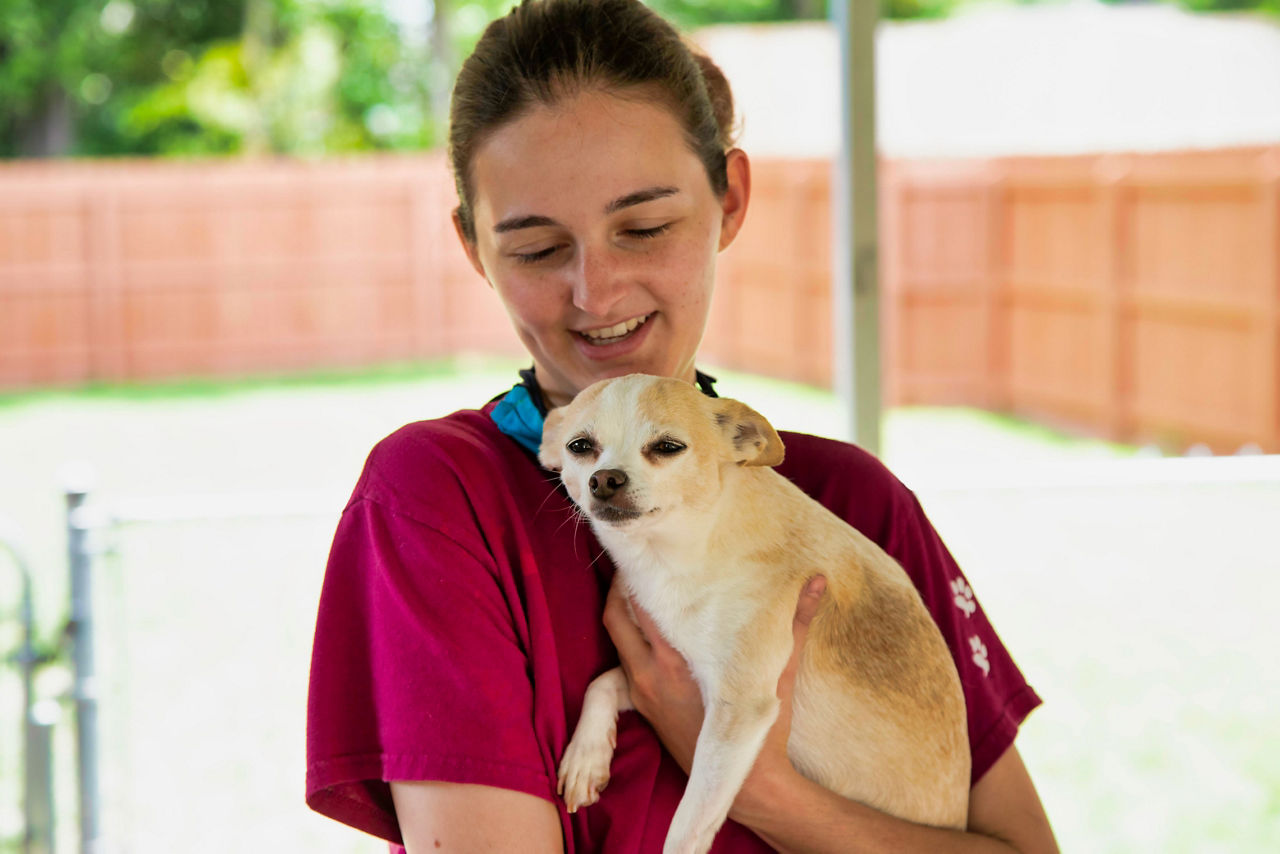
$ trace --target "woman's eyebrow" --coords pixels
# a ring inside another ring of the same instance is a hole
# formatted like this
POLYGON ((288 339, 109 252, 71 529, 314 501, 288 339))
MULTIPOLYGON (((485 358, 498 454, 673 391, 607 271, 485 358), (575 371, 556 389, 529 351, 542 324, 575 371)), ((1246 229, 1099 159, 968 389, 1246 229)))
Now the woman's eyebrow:
MULTIPOLYGON (((658 186, 644 189, 628 194, 609 203, 605 209, 605 214, 611 214, 628 207, 678 194, 680 190, 675 187, 658 186)), ((532 227, 557 226, 557 222, 549 217, 541 215, 515 216, 501 221, 493 227, 493 231, 499 234, 532 227)))
POLYGON ((677 194, 681 191, 676 187, 662 186, 643 189, 624 196, 609 203, 605 209, 605 214, 612 214, 624 208, 677 194))
POLYGON ((558 225, 555 221, 548 217, 540 215, 528 215, 508 218, 496 224, 493 228, 494 233, 503 233, 526 228, 558 225))

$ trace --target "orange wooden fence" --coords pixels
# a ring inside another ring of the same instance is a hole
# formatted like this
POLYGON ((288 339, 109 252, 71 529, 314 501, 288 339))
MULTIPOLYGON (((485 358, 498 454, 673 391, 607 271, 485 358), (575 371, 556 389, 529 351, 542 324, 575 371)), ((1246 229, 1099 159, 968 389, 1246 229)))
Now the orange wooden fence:
POLYGON ((980 162, 888 164, 885 183, 886 285, 892 296, 888 321, 890 397, 897 403, 967 402, 1077 426, 1117 439, 1151 441, 1179 449, 1198 441, 1224 453, 1249 443, 1280 452, 1280 151, 1279 147, 1186 153, 1062 158, 1017 158, 980 162))
MULTIPOLYGON (((955 403, 1012 411, 1120 439, 1158 441, 1177 449, 1198 441, 1227 452, 1249 442, 1280 452, 1280 151, 1279 147, 1161 155, 884 163, 881 176, 886 397, 890 404, 955 403)), ((15 163, 0 165, 0 388, 201 375, 242 375, 438 356, 463 351, 522 353, 498 302, 466 263, 451 231, 452 184, 441 157, 428 155, 331 161, 15 163)), ((721 258, 718 289, 703 349, 707 362, 823 385, 831 379, 829 165, 822 161, 761 161, 754 163, 752 211, 741 236, 721 258)))
POLYGON ((445 355, 463 349, 516 352, 518 347, 503 323, 497 302, 460 256, 448 217, 453 197, 452 181, 440 157, 314 162, 158 162, 11 164, 0 168, 0 387, 283 371, 445 355))

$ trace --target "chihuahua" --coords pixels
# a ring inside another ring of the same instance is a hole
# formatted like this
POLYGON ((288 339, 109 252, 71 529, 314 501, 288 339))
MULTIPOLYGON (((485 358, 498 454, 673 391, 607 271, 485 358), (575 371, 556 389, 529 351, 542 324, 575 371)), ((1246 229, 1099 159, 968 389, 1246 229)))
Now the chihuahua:
MULTIPOLYGON (((794 691, 788 754, 798 772, 845 797, 914 822, 959 829, 966 826, 970 770, 965 705, 958 674, 945 642, 905 571, 879 547, 772 469, 783 460, 783 444, 765 418, 738 401, 708 397, 685 381, 635 374, 596 383, 546 418, 539 457, 542 465, 555 472, 615 563, 617 580, 686 660, 703 697, 705 712, 686 789, 666 837, 664 853, 699 854, 709 849, 779 712, 778 681, 793 651, 792 619, 803 586, 815 575, 824 575, 828 586, 807 633, 794 691)), ((613 668, 589 684, 578 725, 559 766, 559 788, 570 811, 596 802, 609 777, 619 711, 632 708, 622 668, 613 668)))

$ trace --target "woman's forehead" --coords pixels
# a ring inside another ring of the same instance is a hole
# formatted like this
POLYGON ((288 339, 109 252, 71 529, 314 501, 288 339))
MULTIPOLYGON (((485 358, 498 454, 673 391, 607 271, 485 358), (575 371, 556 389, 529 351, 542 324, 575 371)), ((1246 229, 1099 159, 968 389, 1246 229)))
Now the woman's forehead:
POLYGON ((685 194, 695 191, 703 167, 689 147, 679 123, 664 104, 598 92, 585 92, 551 106, 539 105, 494 132, 478 148, 473 163, 473 188, 478 221, 486 207, 494 222, 511 215, 547 213, 546 208, 568 203, 604 210, 615 199, 652 187, 673 187, 685 194))

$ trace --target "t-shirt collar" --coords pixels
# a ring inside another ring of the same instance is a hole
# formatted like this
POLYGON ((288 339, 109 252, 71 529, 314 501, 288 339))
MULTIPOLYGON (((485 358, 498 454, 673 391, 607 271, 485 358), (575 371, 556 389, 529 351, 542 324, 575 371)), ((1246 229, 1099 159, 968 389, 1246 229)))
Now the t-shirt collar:
MULTIPOLYGON (((521 381, 509 391, 495 399, 498 404, 490 411, 490 417, 501 432, 507 435, 536 456, 539 449, 544 421, 548 410, 533 367, 519 371, 521 381)), ((695 381, 701 391, 711 397, 718 397, 714 388, 715 378, 695 369, 695 381)))

